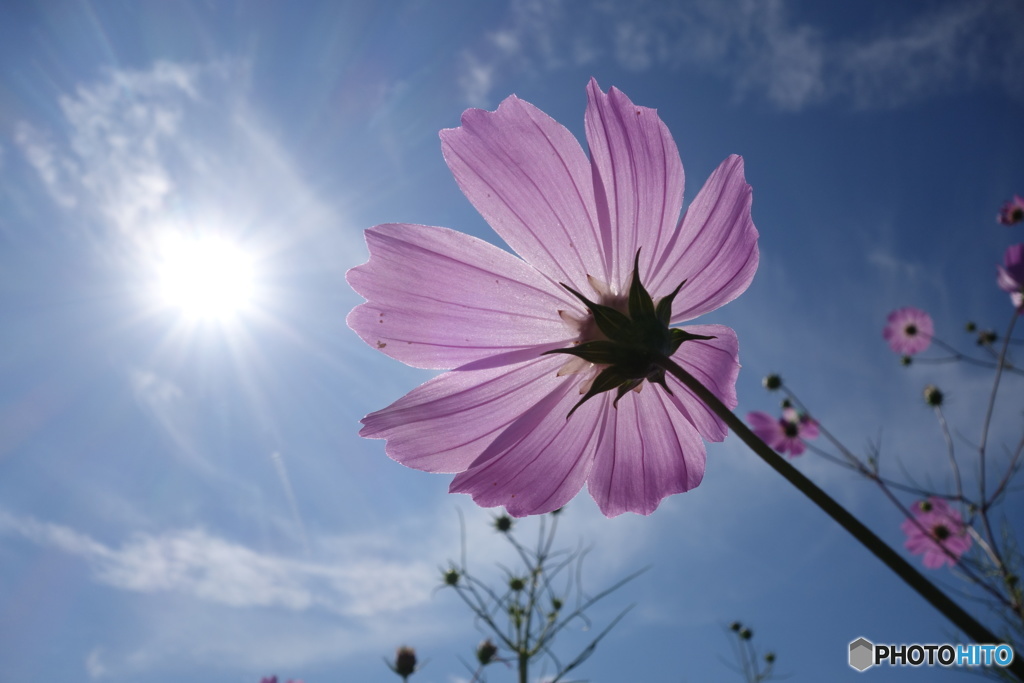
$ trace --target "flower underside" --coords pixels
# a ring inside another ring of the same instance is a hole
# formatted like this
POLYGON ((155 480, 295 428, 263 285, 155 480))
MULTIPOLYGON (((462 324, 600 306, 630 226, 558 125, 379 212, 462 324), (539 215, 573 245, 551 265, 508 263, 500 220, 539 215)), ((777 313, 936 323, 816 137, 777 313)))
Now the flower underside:
POLYGON ((669 327, 673 302, 686 280, 656 303, 642 283, 639 274, 639 250, 635 258, 632 278, 627 298, 628 305, 626 314, 614 307, 590 301, 582 294, 562 282, 563 287, 579 299, 589 310, 601 338, 588 339, 568 348, 551 350, 544 353, 558 353, 571 355, 603 368, 592 381, 588 390, 567 414, 567 419, 587 400, 601 393, 617 389, 614 405, 629 391, 640 388, 644 380, 660 385, 668 393, 673 394, 665 381, 665 372, 658 360, 672 356, 684 341, 713 339, 714 337, 689 333, 681 329, 669 327))

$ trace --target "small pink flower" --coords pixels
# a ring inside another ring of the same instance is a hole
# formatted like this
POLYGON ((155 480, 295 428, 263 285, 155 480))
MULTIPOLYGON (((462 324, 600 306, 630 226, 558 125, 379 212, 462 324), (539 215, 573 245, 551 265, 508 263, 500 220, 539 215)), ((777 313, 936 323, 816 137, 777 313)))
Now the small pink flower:
POLYGON ((1005 202, 997 216, 997 221, 1002 224, 1008 226, 1021 222, 1024 218, 1024 199, 1017 195, 1015 195, 1012 200, 1005 202))
POLYGON ((593 79, 588 85, 585 127, 590 158, 567 129, 529 103, 511 95, 494 111, 466 110, 459 128, 441 131, 442 153, 463 193, 519 257, 476 238, 443 228, 404 224, 380 225, 365 231, 371 259, 347 273, 348 283, 367 300, 348 315, 348 325, 371 346, 413 367, 449 370, 363 420, 362 437, 387 439, 386 454, 404 465, 429 472, 456 473, 449 492, 470 494, 481 507, 504 506, 512 516, 546 513, 566 505, 585 485, 606 516, 630 511, 650 515, 665 496, 693 489, 702 479, 706 460, 704 441, 722 441, 727 428, 698 398, 649 359, 668 355, 733 408, 737 405, 738 343, 733 330, 720 324, 670 328, 716 309, 746 290, 758 264, 757 233, 750 216, 751 190, 744 179, 742 158, 732 155, 714 171, 681 218, 684 173, 675 141, 655 110, 638 106, 615 87, 605 94, 593 79), (641 340, 628 349, 622 330, 641 340))
POLYGON ((896 310, 889 314, 886 326, 883 331, 883 337, 894 351, 901 354, 912 355, 925 350, 930 344, 934 329, 933 322, 929 314, 922 310, 911 307, 905 307, 896 310))
POLYGON ((1024 311, 1024 243, 1009 246, 1004 255, 1004 265, 997 265, 998 276, 997 283, 1001 290, 1009 293, 1014 307, 1019 311, 1024 311))
POLYGON ((781 418, 777 419, 766 413, 756 411, 748 414, 747 420, 750 424, 752 431, 773 449, 781 453, 789 453, 791 458, 802 455, 806 449, 805 439, 813 439, 819 435, 819 429, 815 420, 806 415, 802 415, 792 408, 785 408, 781 418))
POLYGON ((949 506, 945 500, 931 496, 928 500, 916 502, 912 507, 913 518, 906 519, 900 527, 907 537, 905 548, 914 555, 923 554, 923 563, 926 568, 935 569, 947 564, 954 565, 964 553, 968 551, 973 543, 959 512, 949 506))

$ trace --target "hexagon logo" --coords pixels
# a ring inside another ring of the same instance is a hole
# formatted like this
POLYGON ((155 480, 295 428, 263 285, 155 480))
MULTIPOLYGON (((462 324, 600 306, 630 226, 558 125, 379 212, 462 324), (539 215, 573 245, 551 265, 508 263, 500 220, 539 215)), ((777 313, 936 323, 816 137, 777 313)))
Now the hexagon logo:
POLYGON ((862 672, 873 665, 873 644, 865 638, 861 637, 849 644, 849 665, 858 671, 862 672))

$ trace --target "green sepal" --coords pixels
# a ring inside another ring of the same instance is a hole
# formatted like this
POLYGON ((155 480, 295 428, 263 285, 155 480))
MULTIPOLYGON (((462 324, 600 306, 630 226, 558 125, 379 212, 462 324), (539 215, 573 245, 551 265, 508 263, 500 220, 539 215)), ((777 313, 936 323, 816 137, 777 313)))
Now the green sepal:
POLYGON ((596 340, 579 344, 575 346, 561 349, 553 349, 545 352, 541 355, 558 353, 576 356, 591 363, 603 365, 616 365, 629 358, 624 358, 625 351, 621 345, 611 341, 601 340, 596 340))
POLYGON ((592 313, 595 322, 602 333, 611 340, 624 340, 628 333, 631 322, 629 317, 613 308, 592 302, 584 296, 566 284, 562 283, 563 287, 578 298, 588 309, 592 313))
POLYGON ((667 327, 670 323, 672 310, 672 306, 674 299, 681 289, 686 283, 685 279, 677 288, 658 302, 656 309, 656 316, 661 324, 667 327))
POLYGON ((592 397, 604 392, 619 388, 620 390, 615 403, 628 391, 638 385, 643 380, 636 380, 625 375, 616 366, 609 366, 599 373, 584 396, 573 407, 567 415, 567 419, 584 403, 592 397), (627 384, 631 384, 625 390, 621 389, 627 384))
POLYGON ((671 340, 671 352, 669 356, 673 355, 684 341, 695 340, 708 340, 717 338, 714 336, 692 334, 680 328, 670 328, 671 340))
POLYGON ((639 249, 635 256, 634 267, 628 300, 629 317, 634 321, 644 321, 655 317, 655 306, 652 298, 642 284, 639 275, 639 249))

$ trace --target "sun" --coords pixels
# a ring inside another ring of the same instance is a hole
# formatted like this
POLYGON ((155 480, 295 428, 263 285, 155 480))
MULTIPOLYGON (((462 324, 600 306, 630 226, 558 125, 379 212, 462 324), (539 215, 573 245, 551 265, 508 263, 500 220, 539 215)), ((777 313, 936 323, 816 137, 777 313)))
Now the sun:
POLYGON ((177 309, 188 318, 202 320, 226 320, 245 312, 253 303, 254 282, 253 259, 239 244, 220 236, 187 237, 180 235, 168 236, 161 245, 159 263, 159 287, 161 299, 165 305, 177 309))

